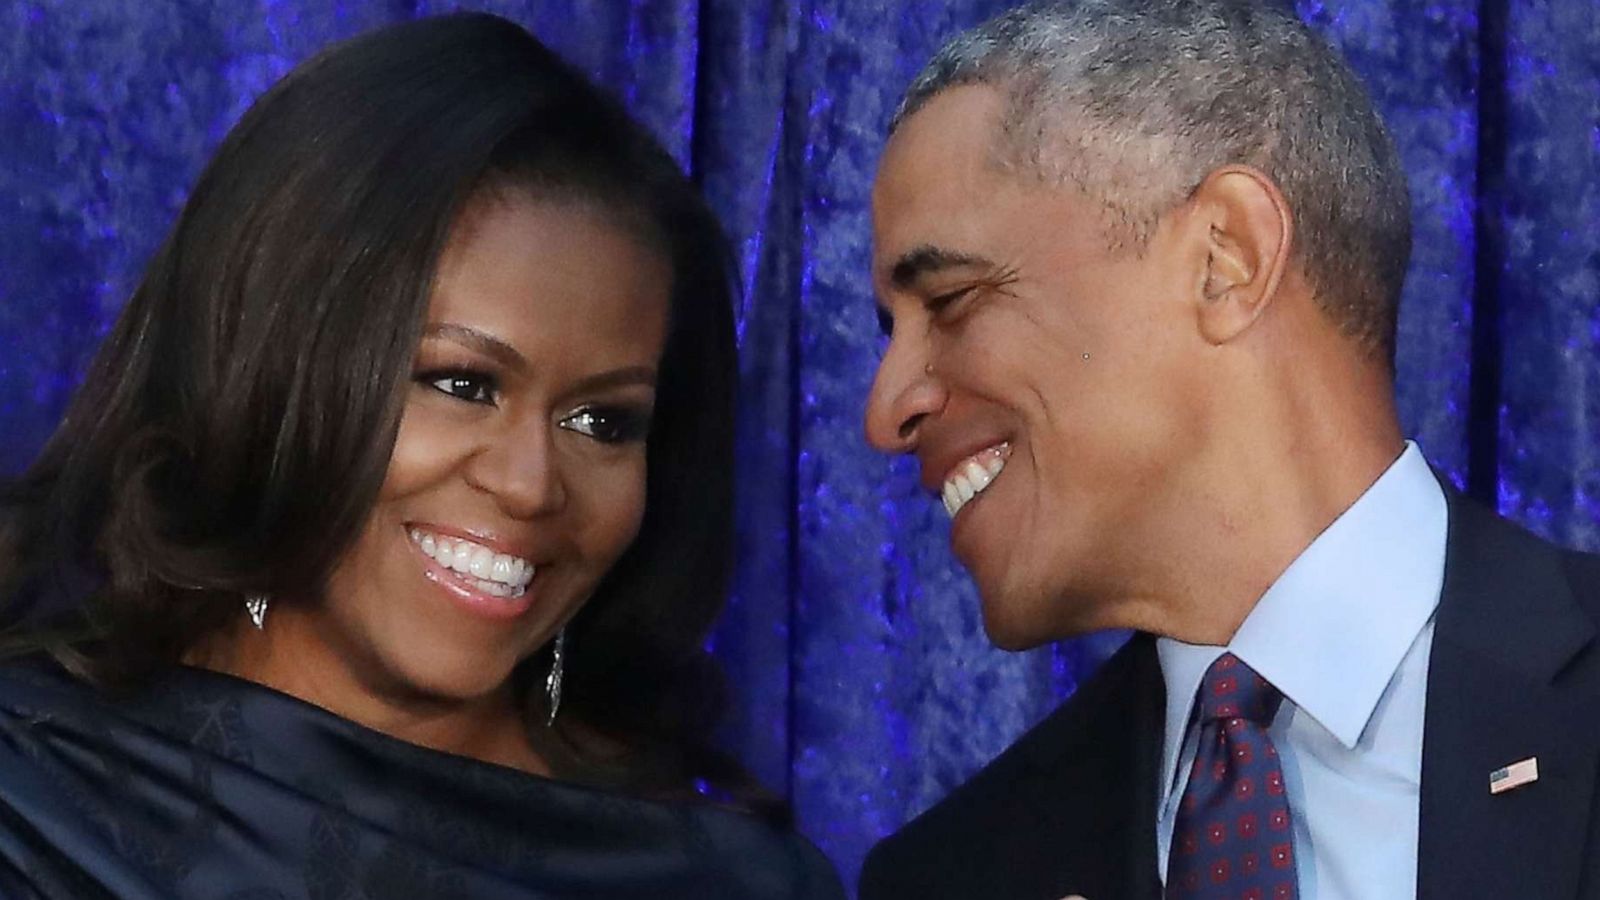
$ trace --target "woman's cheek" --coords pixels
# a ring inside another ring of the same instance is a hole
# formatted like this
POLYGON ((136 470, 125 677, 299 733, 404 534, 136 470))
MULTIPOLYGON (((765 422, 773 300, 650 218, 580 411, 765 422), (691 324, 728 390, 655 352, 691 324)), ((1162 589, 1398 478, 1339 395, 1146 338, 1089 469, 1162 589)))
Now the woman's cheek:
POLYGON ((470 456, 476 431, 470 424, 457 421, 435 409, 430 409, 431 403, 409 402, 402 419, 383 485, 380 491, 380 498, 403 496, 437 481, 445 476, 470 456))
POLYGON ((587 506, 591 510, 590 519, 612 558, 620 556, 634 540, 642 523, 646 505, 646 459, 642 449, 613 465, 597 467, 585 477, 585 492, 588 496, 587 506))

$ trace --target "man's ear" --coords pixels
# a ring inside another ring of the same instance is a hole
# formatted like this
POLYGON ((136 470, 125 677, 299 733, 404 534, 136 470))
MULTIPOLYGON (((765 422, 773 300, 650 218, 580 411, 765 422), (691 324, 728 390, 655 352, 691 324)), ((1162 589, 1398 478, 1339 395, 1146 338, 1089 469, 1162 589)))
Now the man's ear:
POLYGON ((1279 188, 1263 173, 1252 167, 1232 164, 1211 172, 1190 197, 1197 227, 1204 228, 1204 269, 1200 274, 1198 324, 1204 338, 1215 346, 1232 341, 1251 327, 1274 301, 1287 264, 1293 233, 1292 214, 1279 188))

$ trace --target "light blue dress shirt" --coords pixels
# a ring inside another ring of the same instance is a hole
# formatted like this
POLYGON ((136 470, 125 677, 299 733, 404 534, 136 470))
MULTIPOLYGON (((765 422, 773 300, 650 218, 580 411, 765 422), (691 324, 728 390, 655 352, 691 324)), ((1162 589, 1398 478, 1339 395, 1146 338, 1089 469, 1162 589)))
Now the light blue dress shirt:
POLYGON ((1256 604, 1226 649, 1161 639, 1156 644, 1167 693, 1158 829, 1158 861, 1164 879, 1177 809, 1197 747, 1197 735, 1187 727, 1205 669, 1227 649, 1279 689, 1286 697, 1268 731, 1279 750, 1293 825, 1293 841, 1301 900, 1365 900, 1416 896, 1419 800, 1426 674, 1444 568, 1447 521, 1446 498, 1415 444, 1409 442, 1399 459, 1292 563, 1256 604))

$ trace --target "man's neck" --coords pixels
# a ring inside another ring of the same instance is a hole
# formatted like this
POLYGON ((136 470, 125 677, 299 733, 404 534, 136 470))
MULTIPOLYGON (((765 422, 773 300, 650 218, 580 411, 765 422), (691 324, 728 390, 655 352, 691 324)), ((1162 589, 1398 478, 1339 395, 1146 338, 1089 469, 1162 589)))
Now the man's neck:
POLYGON ((1171 579, 1138 627, 1190 643, 1226 644, 1262 595, 1306 548, 1369 489, 1403 452, 1405 445, 1389 396, 1387 381, 1367 372, 1378 382, 1362 390, 1278 391, 1232 423, 1224 422, 1201 470, 1205 493, 1193 500, 1194 515, 1170 523, 1170 546, 1183 550, 1172 559, 1167 575, 1171 579), (1385 402, 1371 402, 1374 390, 1385 402))

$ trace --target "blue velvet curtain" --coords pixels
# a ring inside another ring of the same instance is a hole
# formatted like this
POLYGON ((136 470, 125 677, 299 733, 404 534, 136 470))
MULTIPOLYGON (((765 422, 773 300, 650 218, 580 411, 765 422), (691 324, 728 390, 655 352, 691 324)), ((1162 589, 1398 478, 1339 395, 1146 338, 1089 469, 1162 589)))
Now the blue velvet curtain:
MULTIPOLYGON (((740 566, 733 602, 713 641, 740 695, 726 738, 764 780, 792 798, 802 827, 852 879, 868 844, 938 798, 1066 696, 1119 641, 1110 634, 1016 655, 987 647, 970 584, 949 559, 940 504, 918 493, 913 465, 876 456, 859 436, 860 411, 879 349, 867 280, 869 187, 886 120, 909 77, 946 37, 1010 4, 1002 0, 490 0, 462 3, 427 0, 0 0, 0 435, 0 472, 20 470, 39 447, 210 150, 253 97, 317 47, 381 23, 463 7, 494 11, 522 22, 625 99, 699 179, 738 244, 743 277, 740 566)), ((1342 47, 1369 84, 1398 139, 1412 180, 1418 239, 1401 326, 1398 396, 1408 430, 1453 480, 1538 531, 1570 545, 1600 548, 1600 155, 1600 5, 1591 0, 1299 0, 1300 13, 1342 47)))

